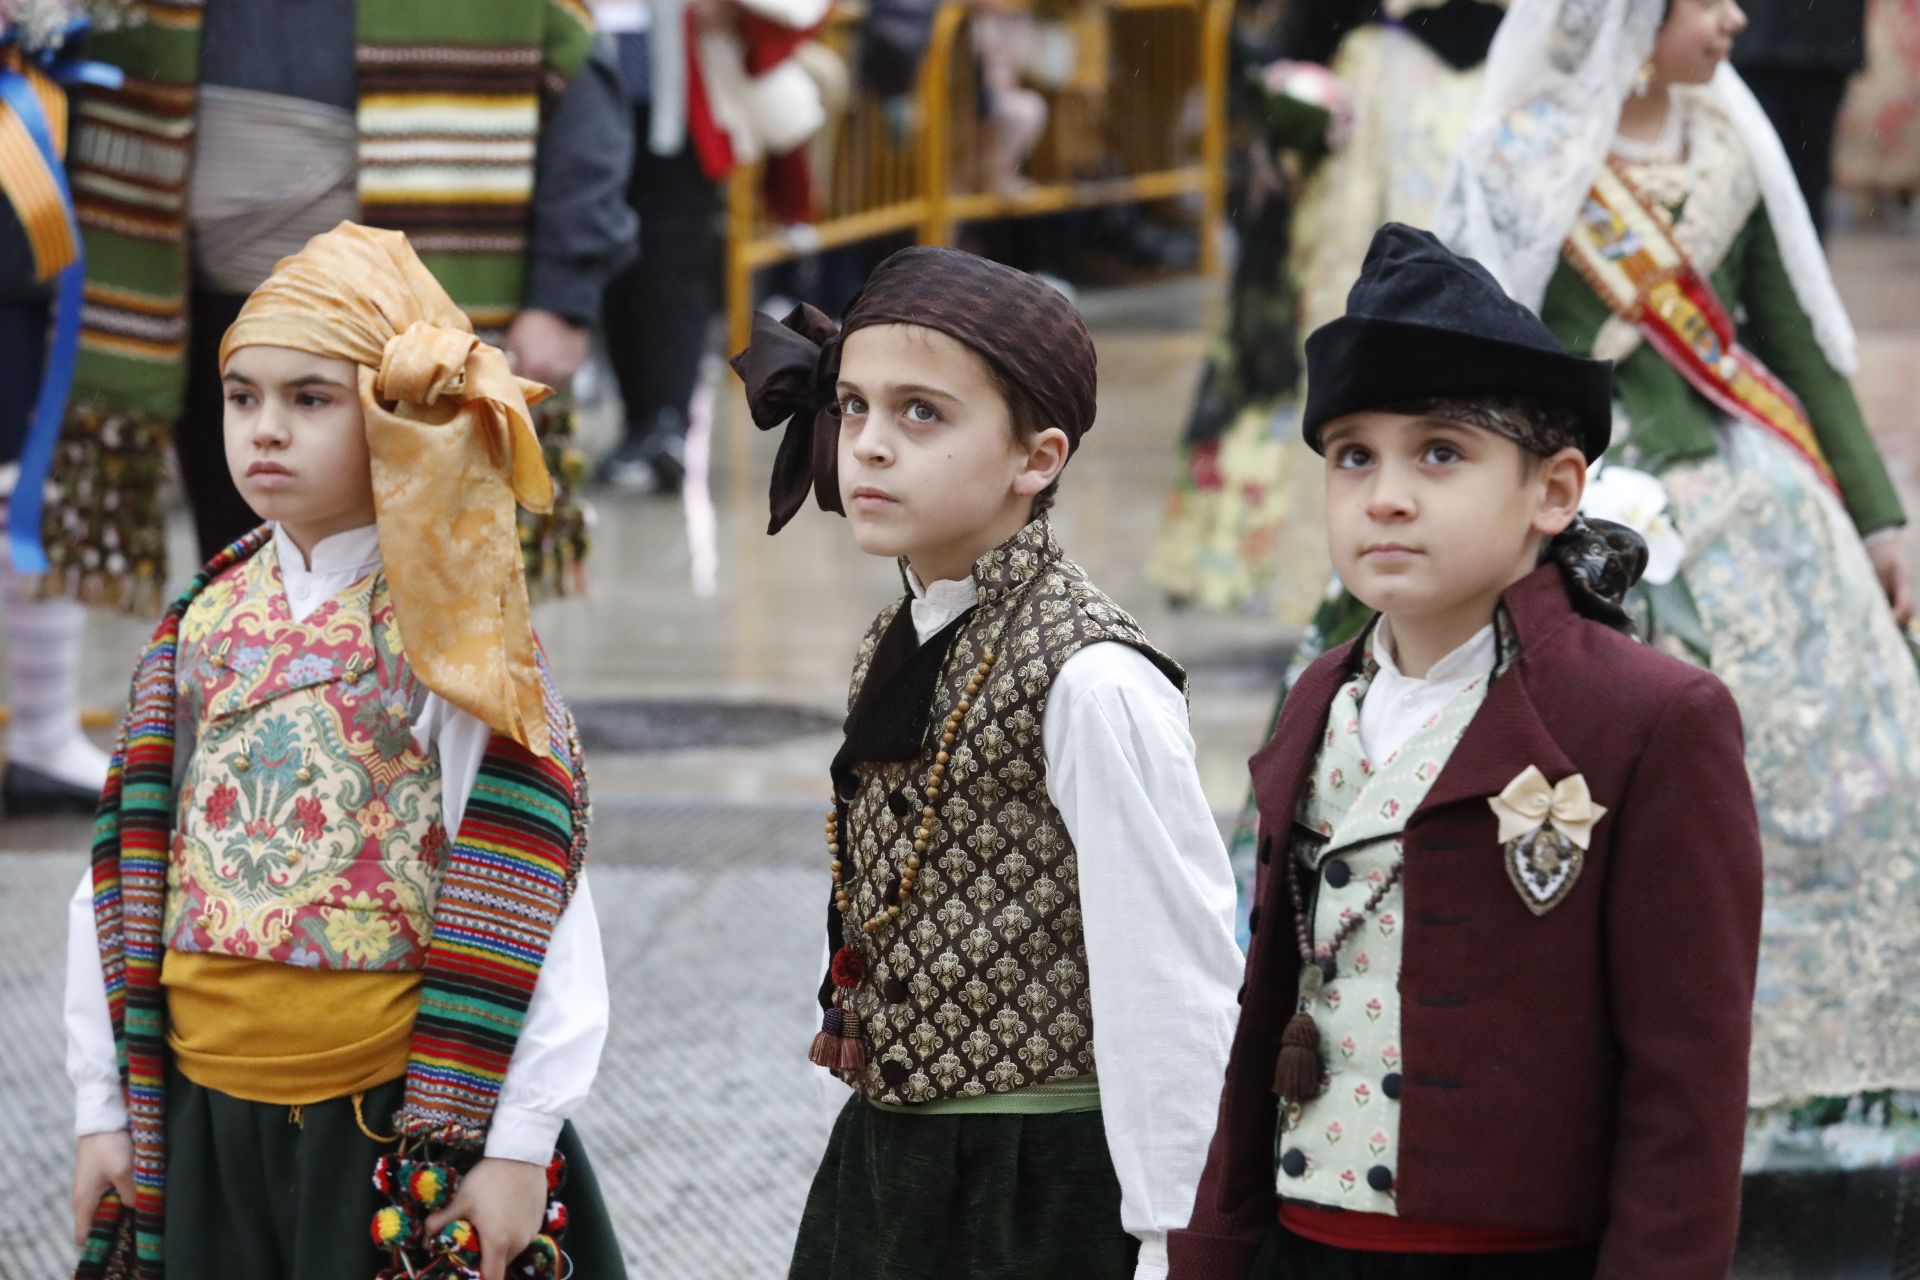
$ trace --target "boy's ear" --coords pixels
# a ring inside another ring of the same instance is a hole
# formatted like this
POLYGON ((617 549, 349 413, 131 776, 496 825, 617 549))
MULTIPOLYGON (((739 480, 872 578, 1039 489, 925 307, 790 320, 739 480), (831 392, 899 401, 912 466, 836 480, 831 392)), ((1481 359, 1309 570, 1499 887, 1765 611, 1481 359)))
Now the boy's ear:
POLYGON ((1542 487, 1540 499, 1533 522, 1534 532, 1550 538, 1565 530, 1578 513, 1588 478, 1587 465, 1583 452, 1577 448, 1567 446, 1540 462, 1537 478, 1542 487))
POLYGON ((1014 480, 1014 494, 1031 498, 1041 493, 1058 477, 1070 454, 1070 441, 1065 432, 1057 428, 1049 428, 1038 433, 1031 441, 1023 442, 1026 453, 1025 464, 1014 480))

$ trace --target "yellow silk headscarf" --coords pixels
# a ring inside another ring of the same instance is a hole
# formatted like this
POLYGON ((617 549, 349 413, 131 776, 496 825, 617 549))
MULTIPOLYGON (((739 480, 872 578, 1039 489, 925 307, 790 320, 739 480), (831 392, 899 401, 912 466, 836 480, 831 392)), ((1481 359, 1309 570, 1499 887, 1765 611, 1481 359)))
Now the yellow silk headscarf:
POLYGON ((475 337, 471 323, 420 260, 403 234, 344 222, 278 263, 271 277, 252 294, 220 345, 222 369, 234 350, 273 345, 360 364, 359 379, 382 556, 406 656, 423 685, 543 757, 550 746, 517 527, 516 503, 540 513, 552 509, 553 487, 528 409, 552 389, 514 377, 502 352, 475 337))

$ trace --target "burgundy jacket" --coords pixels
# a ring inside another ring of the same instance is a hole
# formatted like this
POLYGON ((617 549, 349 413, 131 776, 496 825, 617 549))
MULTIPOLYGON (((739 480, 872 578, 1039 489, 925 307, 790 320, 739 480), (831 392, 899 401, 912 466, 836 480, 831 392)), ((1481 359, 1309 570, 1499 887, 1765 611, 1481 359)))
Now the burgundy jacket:
MULTIPOLYGON (((1405 829, 1400 1147, 1395 1179, 1399 1215, 1410 1221, 1532 1229, 1600 1241, 1599 1275, 1607 1280, 1725 1280, 1735 1244, 1762 882, 1761 853, 1737 707, 1719 679, 1574 613, 1553 565, 1516 582, 1503 596, 1519 647, 1405 829), (1489 801, 1531 763, 1553 783, 1578 771, 1607 812, 1594 829, 1585 867, 1567 898, 1536 918, 1509 879, 1489 801)), ((1272 740, 1250 761, 1262 837, 1246 981, 1214 1138, 1189 1227, 1170 1236, 1171 1280, 1242 1280, 1277 1216, 1274 1076, 1282 1028, 1295 1010, 1299 959, 1283 866, 1289 831, 1335 696, 1361 665, 1366 635, 1314 662, 1287 699, 1272 740)))

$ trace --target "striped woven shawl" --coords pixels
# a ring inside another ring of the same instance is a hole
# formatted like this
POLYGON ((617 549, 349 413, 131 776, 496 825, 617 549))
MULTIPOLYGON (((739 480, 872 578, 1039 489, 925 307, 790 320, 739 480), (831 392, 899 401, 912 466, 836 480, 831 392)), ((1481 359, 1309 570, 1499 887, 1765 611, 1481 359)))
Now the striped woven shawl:
MULTIPOLYGON (((398 1128, 411 1137, 477 1153, 481 1148, 553 929, 573 890, 583 861, 588 828, 586 779, 571 717, 548 679, 545 686, 554 749, 542 760, 499 734, 489 745, 440 885, 398 1128)), ((271 534, 263 527, 215 557, 169 607, 135 670, 130 713, 121 733, 97 814, 92 857, 95 922, 134 1144, 136 1203, 130 1213, 108 1195, 75 1275, 89 1280, 127 1276, 156 1280, 164 1275, 166 1003, 160 980, 170 838, 175 823, 174 768, 175 674, 180 621, 191 602, 220 574, 260 550, 271 534)))
MULTIPOLYGON (((159 463, 184 400, 189 280, 187 206, 204 0, 141 0, 142 23, 91 37, 88 54, 125 70, 124 87, 80 91, 74 101, 69 171, 87 264, 82 336, 69 416, 54 474, 58 493, 45 534, 57 581, 87 599, 142 608, 164 577, 164 544, 155 503, 159 463)), ((361 222, 406 232, 425 263, 484 335, 505 328, 522 303, 540 116, 590 55, 594 27, 583 0, 356 0, 361 222)))

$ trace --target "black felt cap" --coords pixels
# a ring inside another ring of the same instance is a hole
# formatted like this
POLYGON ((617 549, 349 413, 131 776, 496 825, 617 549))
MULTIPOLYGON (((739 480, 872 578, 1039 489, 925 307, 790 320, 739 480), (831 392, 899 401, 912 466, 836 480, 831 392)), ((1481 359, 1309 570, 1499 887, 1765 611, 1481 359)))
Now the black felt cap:
POLYGON ((1579 421, 1583 449, 1590 462, 1605 452, 1611 433, 1612 363, 1571 356, 1537 316, 1510 298, 1481 264, 1453 253, 1429 232, 1389 222, 1375 234, 1360 275, 1349 294, 1346 315, 1319 328, 1307 339, 1308 390, 1302 430, 1308 444, 1319 452, 1321 427, 1344 415, 1433 398, 1526 397, 1571 410, 1579 421))

